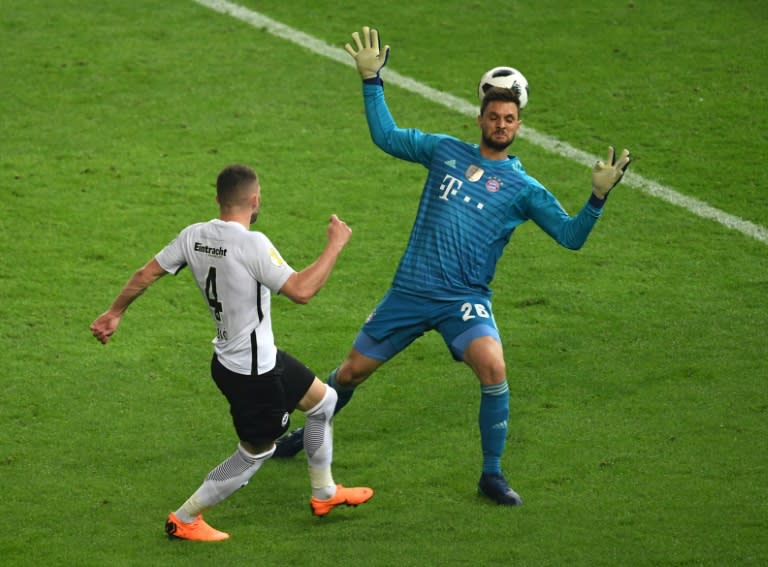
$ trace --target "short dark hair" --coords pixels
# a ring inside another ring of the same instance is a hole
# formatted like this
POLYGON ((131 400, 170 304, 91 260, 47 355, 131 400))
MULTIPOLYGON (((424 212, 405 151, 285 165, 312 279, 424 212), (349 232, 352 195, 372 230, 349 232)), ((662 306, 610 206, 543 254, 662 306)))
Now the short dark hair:
POLYGON ((254 170, 248 166, 240 164, 234 164, 223 169, 218 175, 216 184, 218 201, 223 205, 232 205, 241 199, 240 189, 246 186, 251 185, 254 181, 258 184, 258 176, 254 170))
POLYGON ((482 115, 490 102, 498 101, 507 102, 512 102, 516 104, 518 108, 518 118, 522 111, 520 104, 520 95, 516 90, 502 87, 491 87, 485 94, 481 103, 480 114, 482 115))

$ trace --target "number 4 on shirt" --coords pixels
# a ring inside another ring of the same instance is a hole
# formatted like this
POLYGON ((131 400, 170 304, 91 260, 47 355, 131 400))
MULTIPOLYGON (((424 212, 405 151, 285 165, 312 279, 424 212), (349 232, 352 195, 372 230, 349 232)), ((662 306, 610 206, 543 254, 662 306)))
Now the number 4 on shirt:
POLYGON ((205 293, 207 299, 210 307, 214 310, 214 314, 217 321, 221 321, 221 313, 223 310, 223 306, 220 301, 219 303, 216 285, 216 268, 210 266, 206 280, 205 293))

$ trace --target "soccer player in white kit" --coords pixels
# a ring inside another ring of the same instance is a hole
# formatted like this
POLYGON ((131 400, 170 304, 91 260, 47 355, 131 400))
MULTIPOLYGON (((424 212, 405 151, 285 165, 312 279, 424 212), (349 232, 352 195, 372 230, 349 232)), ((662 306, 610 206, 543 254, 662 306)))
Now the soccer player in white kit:
POLYGON ((296 408, 306 412, 305 439, 312 492, 310 503, 313 514, 323 516, 339 505, 357 506, 370 499, 374 492, 368 487, 345 487, 334 482, 331 471, 332 453, 332 418, 337 397, 336 392, 321 381, 302 363, 276 347, 271 326, 270 295, 278 292, 298 303, 307 303, 324 285, 339 255, 351 236, 350 228, 335 215, 331 216, 327 232, 327 244, 318 258, 304 270, 293 271, 264 233, 248 230, 260 210, 260 184, 255 172, 245 165, 233 165, 222 170, 217 179, 217 199, 220 209, 219 218, 188 226, 127 282, 108 310, 91 323, 92 334, 104 345, 109 341, 129 305, 160 277, 189 267, 208 307, 217 330, 213 343, 212 377, 229 402, 234 425, 240 441, 236 451, 211 471, 197 490, 180 508, 168 516, 165 529, 169 536, 197 541, 216 541, 228 539, 229 535, 213 528, 203 520, 202 513, 244 486, 276 449, 274 443, 289 427, 289 414, 296 408))

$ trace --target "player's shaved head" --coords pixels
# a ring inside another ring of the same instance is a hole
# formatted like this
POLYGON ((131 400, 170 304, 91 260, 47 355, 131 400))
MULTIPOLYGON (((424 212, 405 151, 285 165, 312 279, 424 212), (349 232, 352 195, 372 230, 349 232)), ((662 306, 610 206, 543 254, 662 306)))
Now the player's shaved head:
POLYGON ((217 195, 218 201, 221 206, 226 208, 247 206, 251 195, 258 190, 259 186, 258 176, 254 170, 248 166, 239 164, 235 164, 227 167, 220 172, 217 179, 217 195))

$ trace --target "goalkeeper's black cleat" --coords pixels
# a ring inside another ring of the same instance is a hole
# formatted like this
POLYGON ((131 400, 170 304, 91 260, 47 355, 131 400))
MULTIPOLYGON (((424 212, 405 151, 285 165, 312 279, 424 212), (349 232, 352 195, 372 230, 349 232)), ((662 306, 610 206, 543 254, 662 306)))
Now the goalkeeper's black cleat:
POLYGON ((520 496, 515 491, 511 489, 502 473, 483 473, 480 478, 478 485, 478 493, 485 496, 500 505, 521 506, 523 502, 520 496))
POLYGON ((290 458, 294 456, 302 450, 304 446, 303 438, 304 428, 299 428, 280 438, 276 442, 276 448, 273 457, 282 458, 290 458))

